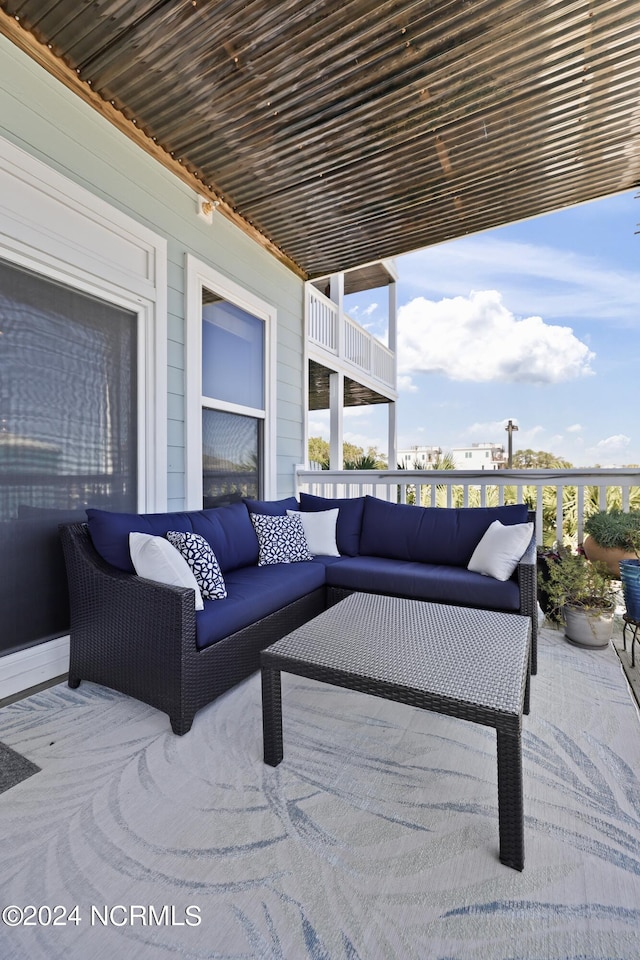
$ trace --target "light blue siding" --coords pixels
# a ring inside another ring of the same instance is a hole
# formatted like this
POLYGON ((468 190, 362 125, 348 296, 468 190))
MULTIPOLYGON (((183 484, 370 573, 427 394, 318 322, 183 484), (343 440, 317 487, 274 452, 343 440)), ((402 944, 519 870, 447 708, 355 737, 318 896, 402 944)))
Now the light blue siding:
POLYGON ((0 136, 4 137, 166 239, 168 246, 167 330, 168 398, 168 509, 184 507, 185 488, 184 475, 184 327, 185 253, 190 253, 275 307, 278 315, 277 356, 278 383, 276 392, 278 497, 288 495, 293 491, 293 465, 303 461, 303 326, 304 282, 234 225, 218 214, 210 226, 196 216, 194 191, 172 175, 6 39, 0 35, 0 136))

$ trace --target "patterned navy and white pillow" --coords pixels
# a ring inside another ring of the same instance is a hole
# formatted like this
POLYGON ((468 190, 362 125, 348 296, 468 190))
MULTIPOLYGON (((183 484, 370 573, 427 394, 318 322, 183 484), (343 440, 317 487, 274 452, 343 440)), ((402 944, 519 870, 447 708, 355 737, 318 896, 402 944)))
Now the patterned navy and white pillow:
POLYGON ((167 539, 181 554, 186 560, 194 575, 204 599, 223 599, 227 597, 225 582, 217 559, 210 545, 201 535, 189 532, 169 531, 166 535, 167 539))
POLYGON ((266 565, 280 563, 291 563, 304 561, 312 559, 307 543, 300 515, 296 513, 291 516, 275 516, 255 514, 250 514, 259 543, 259 556, 258 565, 266 565))

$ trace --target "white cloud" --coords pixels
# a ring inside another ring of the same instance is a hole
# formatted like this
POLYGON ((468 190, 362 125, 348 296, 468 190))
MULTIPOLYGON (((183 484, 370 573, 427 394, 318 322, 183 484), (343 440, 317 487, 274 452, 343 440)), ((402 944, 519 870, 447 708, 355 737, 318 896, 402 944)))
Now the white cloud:
MULTIPOLYGON (((468 427, 465 432, 468 437, 473 438, 481 437, 484 438, 488 436, 500 436, 505 429, 507 420, 499 420, 479 422, 475 422, 468 427)), ((498 442, 497 440, 492 442, 498 442)))
POLYGON ((344 422, 351 418, 370 418, 374 412, 372 405, 359 405, 361 406, 345 407, 344 410, 344 422))
POLYGON ((357 446, 362 448, 366 454, 369 447, 373 447, 386 456, 387 441, 375 436, 370 436, 366 434, 348 431, 344 431, 344 440, 357 446))
POLYGON ((597 442, 594 449, 597 452, 609 455, 624 452, 631 442, 631 438, 623 434, 617 435, 613 435, 597 442))
POLYGON ((328 412, 315 412, 313 416, 308 419, 308 433, 309 437, 321 437, 327 440, 329 439, 329 419, 328 412))
MULTIPOLYGON (((508 446, 508 437, 505 428, 508 420, 498 420, 472 423, 466 430, 465 434, 471 441, 500 443, 508 446)), ((513 435, 513 443, 514 449, 532 447, 541 433, 545 433, 545 429, 540 425, 536 425, 525 430, 521 428, 513 435)))
POLYGON ((452 380, 482 382, 556 383, 592 374, 590 363, 595 355, 577 338, 569 327, 548 325, 538 315, 519 319, 504 306, 500 294, 493 290, 486 290, 435 302, 419 297, 401 307, 398 313, 398 371, 404 375, 419 372, 444 374, 452 380))
POLYGON ((567 427, 566 428, 566 432, 571 433, 577 433, 582 432, 583 428, 581 424, 574 424, 567 427))
POLYGON ((626 324, 637 324, 637 293, 640 276, 638 271, 610 267, 598 258, 549 245, 510 241, 486 234, 438 245, 398 258, 401 281, 417 291, 423 289, 442 296, 452 296, 490 284, 498 286, 514 309, 523 313, 530 312, 550 318, 574 317, 604 319, 609 324, 616 321, 626 324))
POLYGON ((398 375, 397 380, 397 387, 399 392, 412 393, 418 392, 418 387, 413 383, 412 378, 408 375, 398 375))

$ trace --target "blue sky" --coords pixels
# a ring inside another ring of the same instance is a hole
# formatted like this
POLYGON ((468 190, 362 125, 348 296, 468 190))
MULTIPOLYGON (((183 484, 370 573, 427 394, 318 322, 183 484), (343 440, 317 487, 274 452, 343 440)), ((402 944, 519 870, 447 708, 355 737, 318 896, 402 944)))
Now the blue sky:
MULTIPOLYGON (((509 417, 519 422, 513 448, 545 449, 577 466, 640 464, 640 234, 640 201, 632 191, 396 258, 400 278, 398 286, 399 371, 398 434, 400 448, 414 444, 438 445, 445 450, 475 442, 507 443, 504 427, 509 417)), ((387 452, 387 407, 369 407, 345 412, 345 439, 387 452)), ((348 299, 348 313, 383 339, 386 329, 385 294, 371 291, 348 299)), ((311 415, 309 434, 328 436, 326 417, 311 415)))

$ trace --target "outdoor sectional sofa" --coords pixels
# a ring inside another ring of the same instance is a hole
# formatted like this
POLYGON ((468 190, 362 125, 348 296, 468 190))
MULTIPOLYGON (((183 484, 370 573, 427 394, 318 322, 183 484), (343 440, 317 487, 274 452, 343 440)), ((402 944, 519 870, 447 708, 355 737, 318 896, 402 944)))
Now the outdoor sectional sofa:
POLYGON ((174 734, 187 733, 198 710, 259 668, 261 650, 355 590, 524 614, 532 620, 532 673, 536 670, 537 609, 534 535, 509 579, 503 580, 466 569, 480 542, 485 542, 490 525, 523 527, 532 518, 525 505, 484 508, 425 508, 391 503, 369 496, 334 500, 301 493, 299 504, 294 497, 278 501, 246 501, 204 510, 157 514, 128 514, 89 509, 87 522, 60 526, 67 571, 71 613, 69 686, 76 688, 83 678, 120 691, 168 713, 174 734), (130 533, 146 534, 145 542, 155 543, 168 534, 198 534, 214 551, 226 592, 224 599, 204 599, 198 611, 195 589, 163 583, 136 574, 130 552, 130 533), (259 526, 288 528, 287 510, 302 513, 290 521, 295 524, 317 522, 303 515, 318 512, 335 523, 333 553, 290 562, 269 562, 259 526))

